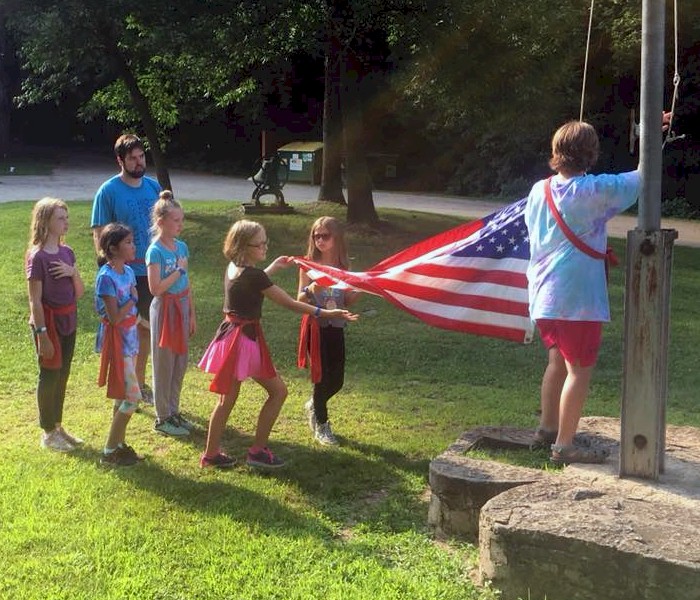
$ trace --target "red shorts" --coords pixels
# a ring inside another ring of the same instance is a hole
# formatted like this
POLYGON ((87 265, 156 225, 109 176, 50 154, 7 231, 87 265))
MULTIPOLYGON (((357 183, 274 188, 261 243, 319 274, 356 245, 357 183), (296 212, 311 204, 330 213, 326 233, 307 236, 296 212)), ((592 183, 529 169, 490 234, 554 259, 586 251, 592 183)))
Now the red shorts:
POLYGON ((548 350, 556 346, 566 361, 573 365, 578 364, 583 367, 593 366, 596 362, 602 339, 602 322, 582 321, 571 321, 547 319, 538 319, 536 323, 543 343, 548 350))

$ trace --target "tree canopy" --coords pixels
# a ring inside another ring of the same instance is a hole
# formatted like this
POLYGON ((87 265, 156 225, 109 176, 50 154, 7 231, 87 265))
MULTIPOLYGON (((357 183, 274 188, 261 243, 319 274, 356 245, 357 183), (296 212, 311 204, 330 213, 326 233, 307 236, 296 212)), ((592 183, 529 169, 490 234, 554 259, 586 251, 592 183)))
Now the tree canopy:
MULTIPOLYGON (((292 110, 320 135, 309 102, 325 103, 324 137, 328 161, 321 197, 343 202, 339 162, 345 162, 350 220, 376 221, 364 154, 368 151, 392 153, 400 157, 398 185, 412 189, 439 189, 463 193, 520 193, 546 169, 547 146, 552 130, 565 119, 578 118, 590 2, 581 0, 563 4, 549 0, 534 0, 526 4, 512 0, 299 0, 220 2, 212 0, 182 0, 175 4, 161 0, 139 3, 127 0, 23 0, 21 10, 7 10, 15 0, 4 0, 0 8, 0 45, 15 47, 22 67, 21 88, 15 99, 17 110, 36 103, 76 101, 81 119, 108 119, 121 127, 146 134, 157 165, 159 178, 167 183, 167 149, 186 127, 210 126, 234 115, 242 128, 281 128, 292 110)), ((584 115, 604 134, 602 168, 626 168, 637 161, 627 150, 629 113, 639 103, 640 5, 616 0, 596 2, 584 115)), ((687 133, 683 146, 674 148, 692 165, 698 133, 700 0, 689 0, 681 6, 679 23, 681 87, 677 124, 687 133)), ((669 104, 673 71, 673 13, 669 6, 667 57, 669 104)), ((0 58, 0 113, 8 95, 7 59, 0 58)))

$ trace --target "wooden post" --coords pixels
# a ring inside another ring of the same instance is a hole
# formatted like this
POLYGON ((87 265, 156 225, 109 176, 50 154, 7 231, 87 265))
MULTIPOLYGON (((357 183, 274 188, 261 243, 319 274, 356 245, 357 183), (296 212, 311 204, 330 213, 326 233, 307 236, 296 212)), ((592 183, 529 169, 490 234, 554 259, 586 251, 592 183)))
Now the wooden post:
POLYGON ((620 477, 633 476, 657 480, 664 467, 665 433, 665 412, 667 388, 670 301, 673 241, 677 238, 677 230, 662 230, 645 232, 638 230, 628 231, 627 244, 624 350, 624 359, 621 424, 620 477))

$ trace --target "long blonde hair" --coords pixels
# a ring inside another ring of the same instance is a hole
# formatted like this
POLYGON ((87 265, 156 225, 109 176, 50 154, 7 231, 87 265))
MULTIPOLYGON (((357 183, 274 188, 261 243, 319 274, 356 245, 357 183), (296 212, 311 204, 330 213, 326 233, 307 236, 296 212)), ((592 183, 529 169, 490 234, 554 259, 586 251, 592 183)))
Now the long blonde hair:
POLYGON ((350 262, 348 255, 347 244, 345 238, 343 224, 335 217, 324 216, 317 219, 313 224, 310 230, 307 250, 305 258, 317 262, 321 255, 315 243, 314 235, 320 228, 329 232, 333 239, 333 249, 335 253, 335 258, 333 266, 348 270, 350 262))
POLYGON ((243 219, 234 223, 229 230, 225 239, 223 246, 223 253, 225 257, 236 265, 242 264, 246 254, 248 245, 254 237, 260 233, 265 231, 262 225, 253 221, 243 219))
MULTIPOLYGON (((49 233, 49 224, 55 210, 59 209, 63 209, 68 213, 68 206, 63 200, 50 197, 44 197, 35 204, 33 208, 29 234, 29 240, 28 249, 30 250, 43 247, 47 240, 49 233)), ((59 243, 64 242, 61 236, 59 243)))

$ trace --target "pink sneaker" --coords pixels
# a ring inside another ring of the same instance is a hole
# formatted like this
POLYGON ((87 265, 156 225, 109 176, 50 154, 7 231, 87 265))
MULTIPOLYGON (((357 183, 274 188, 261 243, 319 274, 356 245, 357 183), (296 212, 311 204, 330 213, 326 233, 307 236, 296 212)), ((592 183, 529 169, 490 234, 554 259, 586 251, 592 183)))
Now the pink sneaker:
POLYGON ((235 458, 230 457, 222 452, 220 452, 212 457, 208 457, 204 454, 201 455, 200 460, 200 468, 212 467, 221 469, 232 468, 237 462, 235 458))
POLYGON ((266 447, 256 452, 248 451, 246 463, 248 466, 258 468, 272 469, 279 468, 284 466, 284 461, 274 454, 266 447))

